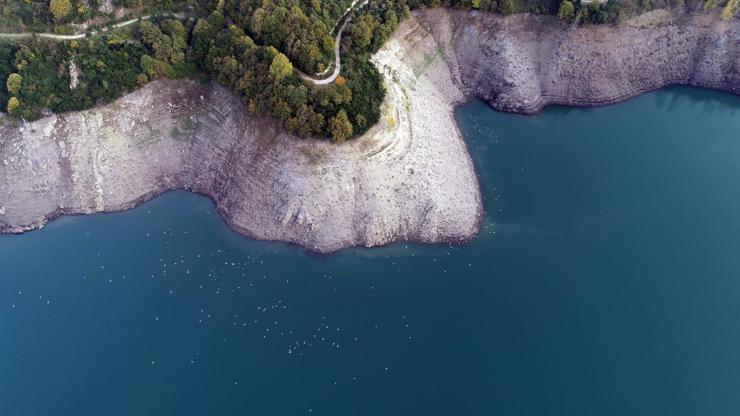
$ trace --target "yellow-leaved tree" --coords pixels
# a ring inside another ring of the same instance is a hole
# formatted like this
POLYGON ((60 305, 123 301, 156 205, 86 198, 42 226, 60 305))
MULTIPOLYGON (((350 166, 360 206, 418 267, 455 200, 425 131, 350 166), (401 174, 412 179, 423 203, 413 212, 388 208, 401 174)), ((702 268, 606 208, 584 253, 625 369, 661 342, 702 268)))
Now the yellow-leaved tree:
POLYGON ((20 106, 20 102, 18 98, 14 97, 12 97, 8 100, 7 107, 7 111, 9 114, 16 115, 16 112, 20 106))
POLYGON ((560 5, 558 13, 558 16, 562 22, 572 22, 575 17, 575 7, 573 3, 568 0, 563 0, 560 5))
POLYGON ((50 9, 53 16, 56 21, 60 21, 65 18, 71 13, 72 9, 72 5, 70 0, 50 0, 50 9))
POLYGON ((341 110, 338 114, 329 121, 329 131, 336 142, 343 142, 351 138, 353 133, 353 127, 345 111, 341 110))
POLYGON ((736 13, 740 10, 740 1, 736 0, 728 0, 721 13, 721 17, 725 20, 728 20, 734 17, 736 13))
POLYGON ((16 96, 20 93, 22 85, 23 77, 19 74, 15 73, 11 73, 8 78, 6 82, 7 91, 12 95, 16 96))
POLYGON ((269 74, 273 77, 278 81, 280 81, 292 74, 293 70, 292 64, 288 58, 282 53, 278 53, 274 58, 269 68, 269 74))

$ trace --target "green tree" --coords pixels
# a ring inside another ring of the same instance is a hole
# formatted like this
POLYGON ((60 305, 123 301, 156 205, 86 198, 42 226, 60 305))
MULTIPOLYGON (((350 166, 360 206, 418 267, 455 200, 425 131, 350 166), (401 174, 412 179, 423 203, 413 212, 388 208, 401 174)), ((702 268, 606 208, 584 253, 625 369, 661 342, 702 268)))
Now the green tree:
POLYGON ((60 21, 65 18, 71 13, 72 9, 72 5, 70 0, 50 0, 50 9, 53 16, 56 21, 60 21))
POLYGON ((295 117, 288 120, 287 127, 293 132, 303 137, 310 137, 319 134, 324 126, 324 115, 315 112, 311 107, 304 105, 299 108, 295 117))
POLYGON ((514 1, 515 0, 501 0, 500 4, 499 5, 499 11, 502 13, 506 15, 510 15, 516 12, 516 5, 514 1))
POLYGON ((343 142, 347 140, 352 137, 353 132, 353 128, 351 123, 345 111, 343 109, 337 113, 337 115, 330 120, 329 125, 329 131, 333 139, 337 142, 343 142))
POLYGON ((366 48, 371 44, 375 27, 377 24, 372 15, 364 15, 355 23, 354 23, 350 30, 351 37, 356 47, 361 48, 366 48))
POLYGON ((572 2, 568 0, 563 0, 560 5, 558 13, 558 16, 562 22, 572 22, 575 17, 575 8, 572 2))
POLYGON ((12 95, 16 96, 20 94, 23 78, 20 74, 16 73, 11 73, 8 77, 6 84, 8 92, 12 95))
POLYGON ((272 63, 269 68, 269 73, 272 77, 278 81, 280 81, 293 73, 293 67, 289 59, 282 53, 278 53, 273 59, 272 63))
POLYGON ((155 59, 148 55, 142 55, 140 59, 140 67, 149 78, 150 79, 155 79, 160 76, 165 72, 163 66, 162 62, 155 59))

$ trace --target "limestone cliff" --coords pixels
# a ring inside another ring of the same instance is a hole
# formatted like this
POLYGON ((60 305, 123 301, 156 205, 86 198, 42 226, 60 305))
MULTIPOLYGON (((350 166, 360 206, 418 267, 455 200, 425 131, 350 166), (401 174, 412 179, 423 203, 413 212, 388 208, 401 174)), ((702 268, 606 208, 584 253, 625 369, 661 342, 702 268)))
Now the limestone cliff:
POLYGON ((686 84, 740 93, 740 19, 725 22, 709 14, 678 16, 658 11, 618 26, 568 26, 543 15, 502 17, 483 13, 439 9, 416 12, 373 59, 385 77, 388 93, 381 122, 361 138, 344 145, 294 138, 265 118, 249 114, 239 100, 219 86, 170 81, 154 83, 105 107, 53 116, 28 124, 3 116, 0 131, 0 233, 21 232, 42 226, 54 216, 126 209, 170 189, 184 188, 210 196, 227 222, 238 231, 259 239, 289 241, 323 253, 354 245, 377 245, 394 241, 443 242, 465 241, 476 235, 482 213, 481 198, 473 166, 453 117, 454 106, 475 95, 499 110, 533 113, 549 104, 604 105, 671 84, 686 84))
POLYGON ((388 93, 381 122, 361 138, 342 145, 292 137, 270 120, 248 113, 242 102, 220 86, 170 81, 156 82, 111 104, 87 111, 55 115, 28 124, 3 116, 0 131, 0 233, 21 232, 39 227, 56 215, 124 210, 170 189, 185 188, 212 197, 223 217, 235 230, 259 239, 289 241, 319 252, 328 252, 355 245, 376 245, 401 240, 425 242, 458 242, 475 236, 483 208, 472 163, 452 115, 453 104, 462 99, 449 78, 433 82, 423 74, 415 74, 403 60, 407 43, 394 39, 374 58, 385 74, 388 93))
POLYGON ((457 83, 468 95, 481 98, 497 110, 524 113, 536 113, 549 104, 592 106, 612 104, 640 94, 670 85, 689 85, 740 93, 740 19, 721 20, 717 12, 682 15, 656 10, 619 25, 597 25, 575 26, 563 24, 553 17, 545 16, 520 15, 504 18, 495 14, 435 9, 417 13, 423 30, 438 41, 457 83))

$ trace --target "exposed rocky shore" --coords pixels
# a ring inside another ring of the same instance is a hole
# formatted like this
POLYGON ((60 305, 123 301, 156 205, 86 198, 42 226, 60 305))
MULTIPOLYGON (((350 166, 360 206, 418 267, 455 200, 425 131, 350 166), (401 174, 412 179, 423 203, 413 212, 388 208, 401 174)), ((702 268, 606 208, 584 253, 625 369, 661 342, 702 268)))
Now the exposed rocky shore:
POLYGON ((671 84, 688 84, 740 93, 740 21, 721 22, 715 15, 676 16, 661 14, 615 27, 568 27, 549 17, 523 16, 503 17, 480 13, 437 9, 418 12, 402 26, 374 59, 387 81, 388 97, 381 122, 361 138, 343 145, 300 139, 290 136, 267 119, 248 113, 241 102, 220 86, 170 81, 158 81, 109 105, 87 111, 51 116, 29 124, 2 116, 0 130, 0 233, 18 233, 40 227, 56 215, 125 210, 172 188, 188 189, 211 197, 226 221, 237 231, 259 239, 288 241, 322 253, 356 245, 372 246, 396 241, 461 242, 476 236, 482 214, 481 197, 473 165, 453 117, 454 106, 475 95, 500 110, 532 113, 549 104, 604 105, 671 84))
POLYGON ((617 103, 634 96, 670 85, 687 85, 715 89, 740 94, 740 19, 721 20, 716 12, 677 15, 663 10, 653 11, 616 26, 607 25, 567 26, 553 17, 525 15, 506 17, 485 13, 433 9, 417 14, 423 29, 437 40, 457 84, 467 95, 484 99, 496 110, 530 114, 539 112, 543 107, 553 104, 590 107, 617 103))
POLYGON ((289 135, 271 120, 248 113, 244 104, 224 88, 185 81, 158 81, 113 103, 87 111, 53 115, 28 125, 4 116, 0 130, 0 233, 16 233, 38 228, 57 215, 124 210, 171 189, 184 188, 212 197, 223 218, 237 231, 258 239, 288 241, 318 252, 329 252, 353 245, 372 246, 401 240, 425 242, 461 242, 477 234, 482 211, 481 198, 473 165, 452 114, 454 104, 462 99, 462 94, 449 95, 455 88, 448 76, 447 85, 433 83, 428 77, 414 73, 403 59, 407 44, 399 39, 391 41, 374 59, 385 75, 388 94, 381 122, 362 137, 341 146, 327 141, 303 140, 289 135))

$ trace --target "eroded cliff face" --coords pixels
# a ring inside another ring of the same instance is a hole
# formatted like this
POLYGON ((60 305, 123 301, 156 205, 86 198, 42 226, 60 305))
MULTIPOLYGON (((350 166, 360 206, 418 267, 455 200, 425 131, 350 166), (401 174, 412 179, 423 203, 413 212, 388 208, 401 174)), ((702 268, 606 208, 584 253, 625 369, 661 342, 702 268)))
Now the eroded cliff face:
POLYGON ((660 10, 646 14, 617 26, 571 26, 560 23, 555 17, 520 15, 504 18, 494 14, 434 9, 416 13, 422 28, 437 39, 456 81, 468 95, 482 98, 497 110, 534 114, 549 104, 593 106, 610 104, 669 85, 690 85, 740 93, 740 19, 720 20, 717 12, 679 16, 660 10))
POLYGON ((458 242, 476 235, 482 211, 480 194, 472 163, 452 115, 453 104, 463 98, 448 77, 431 80, 422 73, 414 73, 403 58, 409 45, 401 39, 391 41, 375 58, 387 79, 388 96, 381 123, 364 136, 346 145, 297 138, 276 127, 271 120, 248 113, 242 102, 221 87, 190 82, 161 81, 152 84, 109 105, 87 111, 52 116, 27 124, 3 116, 0 131, 0 232, 21 232, 41 226, 56 215, 123 210, 173 188, 185 188, 211 197, 225 220, 236 230, 259 239, 292 242, 318 252, 329 252, 353 245, 376 245, 401 240, 425 242, 458 242))
POLYGON ((414 13, 374 59, 386 80, 388 95, 381 122, 363 137, 343 145, 291 137, 271 121, 248 113, 238 99, 219 86, 169 81, 156 82, 109 105, 87 111, 57 115, 27 124, 2 115, 0 130, 0 234, 35 229, 57 215, 123 210, 173 188, 184 188, 210 196, 229 225, 240 232, 259 239, 289 241, 319 252, 330 252, 352 245, 378 245, 395 241, 462 242, 476 236, 482 214, 481 198, 473 165, 453 117, 454 106, 473 96, 484 98, 496 109, 532 113, 548 104, 605 105, 670 84, 686 84, 740 92, 740 22, 736 19, 727 23, 707 14, 676 18, 669 14, 651 15, 620 26, 568 27, 549 17, 517 16, 505 18, 488 14, 438 9, 414 13))

